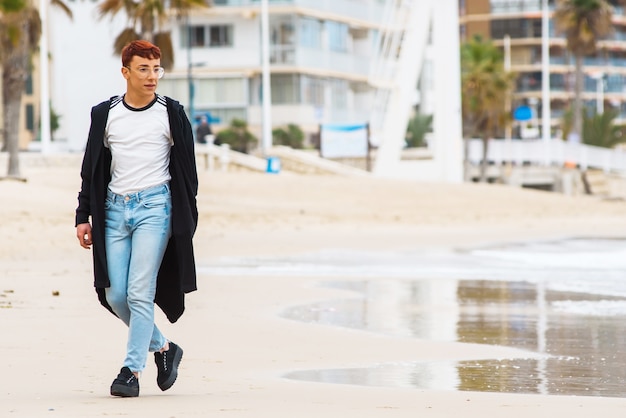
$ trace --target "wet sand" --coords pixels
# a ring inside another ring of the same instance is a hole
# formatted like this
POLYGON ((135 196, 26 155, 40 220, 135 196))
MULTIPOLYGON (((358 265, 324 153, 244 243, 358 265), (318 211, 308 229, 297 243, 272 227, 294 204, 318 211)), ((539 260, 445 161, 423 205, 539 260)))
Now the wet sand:
POLYGON ((526 350, 515 357, 455 360, 424 359, 405 362, 384 362, 365 367, 337 369, 295 371, 288 374, 289 378, 307 381, 385 387, 512 393, 614 397, 626 397, 623 386, 626 379, 625 329, 626 297, 551 290, 551 283, 526 281, 468 280, 439 279, 427 280, 379 279, 349 282, 324 282, 324 286, 353 290, 354 294, 331 300, 290 308, 283 312, 284 317, 312 324, 334 325, 352 329, 365 330, 389 336, 404 337, 408 336, 425 340, 505 346, 526 350))
MULTIPOLYGON (((178 323, 169 325, 159 311, 158 323, 168 337, 186 349, 178 381, 170 391, 162 392, 156 387, 154 365, 150 362, 141 379, 141 396, 136 399, 112 399, 107 392, 121 364, 126 331, 121 323, 98 305, 92 286, 91 254, 79 246, 74 235, 73 216, 79 182, 78 169, 80 158, 72 157, 40 164, 24 162, 22 169, 28 183, 0 181, 0 232, 0 330, 4 369, 0 385, 0 417, 83 417, 120 415, 143 417, 235 416, 240 417, 413 417, 419 414, 440 417, 462 414, 471 417, 504 415, 514 417, 566 415, 570 417, 623 416, 626 398, 495 393, 402 387, 370 387, 298 381, 284 377, 294 371, 365 368, 384 363, 448 362, 519 358, 533 352, 527 347, 511 347, 390 335, 290 320, 280 316, 288 308, 346 297, 346 289, 319 287, 320 277, 279 275, 199 276, 199 291, 187 296, 187 311, 178 323)), ((488 244, 583 236, 620 236, 626 229, 626 204, 585 197, 570 198, 554 194, 496 186, 420 184, 397 181, 280 174, 212 173, 200 171, 200 224, 196 237, 196 254, 200 268, 233 257, 300 255, 328 249, 366 251, 471 248, 488 244)), ((338 278, 357 282, 361 278, 338 278)))

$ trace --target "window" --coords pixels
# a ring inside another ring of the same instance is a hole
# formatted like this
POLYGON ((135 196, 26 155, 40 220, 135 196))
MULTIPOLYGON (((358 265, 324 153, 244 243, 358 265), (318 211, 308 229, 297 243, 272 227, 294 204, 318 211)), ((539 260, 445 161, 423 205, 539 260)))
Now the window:
POLYGON ((25 115, 26 129, 31 132, 34 132, 35 128, 34 115, 34 106, 31 104, 27 104, 25 107, 25 115))
POLYGON ((343 109, 347 108, 347 100, 349 88, 347 80, 335 79, 329 79, 328 83, 330 87, 331 101, 331 106, 335 109, 343 109))
POLYGON ((491 37, 494 39, 500 39, 507 35, 508 35, 512 38, 536 38, 541 37, 541 19, 503 19, 499 20, 491 20, 491 37))
POLYGON ((203 78, 195 80, 196 90, 196 101, 199 103, 205 103, 209 104, 218 103, 241 104, 246 102, 246 94, 245 82, 243 78, 203 78))
POLYGON ((320 107, 324 105, 324 80, 317 77, 306 76, 302 76, 302 90, 303 98, 302 103, 314 105, 320 107))
POLYGON ((509 13, 529 11, 536 11, 541 10, 541 0, 491 0, 491 13, 509 13))
POLYGON ((300 92, 299 85, 300 79, 299 75, 293 74, 276 74, 271 76, 271 95, 273 104, 292 104, 300 102, 300 92))
POLYGON ((321 46, 321 23, 319 20, 305 17, 300 19, 300 27, 299 34, 300 42, 299 42, 301 46, 319 49, 321 46))
POLYGON ((205 35, 205 26, 193 26, 189 28, 190 32, 191 47, 202 47, 206 44, 205 35))
POLYGON ((195 25, 189 27, 187 31, 184 26, 180 33, 187 34, 187 36, 182 38, 183 48, 188 46, 204 48, 207 47, 228 47, 233 46, 233 25, 195 25))
POLYGON ((208 27, 210 36, 209 47, 218 47, 233 46, 233 29, 232 25, 216 25, 208 27))
POLYGON ((189 97, 189 84, 187 79, 179 78, 181 79, 173 78, 168 78, 166 77, 159 81, 158 86, 158 92, 159 94, 171 97, 175 97, 183 103, 188 103, 189 97))
POLYGON ((325 24, 327 24, 328 37, 328 42, 330 50, 338 52, 346 52, 348 43, 348 26, 342 23, 329 21, 325 24))
POLYGON ((294 20, 293 16, 289 15, 287 16, 277 16, 270 19, 270 37, 272 45, 295 45, 295 33, 294 20))
POLYGON ((27 76, 25 84, 25 93, 28 95, 32 95, 33 93, 33 83, 32 72, 29 71, 27 75, 27 76))
POLYGON ((517 90, 521 92, 536 91, 541 90, 541 83, 542 79, 541 72, 533 72, 531 73, 525 73, 520 75, 517 80, 517 90))
POLYGON ((199 109, 198 113, 210 113, 213 120, 218 120, 218 122, 213 122, 225 125, 229 125, 234 118, 238 119, 247 120, 247 111, 245 107, 231 108, 226 108, 210 107, 212 108, 199 109))

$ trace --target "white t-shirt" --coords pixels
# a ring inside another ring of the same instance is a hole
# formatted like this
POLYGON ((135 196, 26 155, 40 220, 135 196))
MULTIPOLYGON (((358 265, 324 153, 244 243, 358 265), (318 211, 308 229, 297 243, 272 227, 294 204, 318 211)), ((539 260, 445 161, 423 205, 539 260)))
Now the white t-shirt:
POLYGON ((112 156, 110 190, 114 193, 123 195, 140 191, 169 182, 170 178, 169 167, 170 153, 173 142, 171 135, 165 97, 156 94, 154 101, 142 108, 133 108, 124 102, 123 96, 119 96, 112 100, 105 131, 104 146, 110 149, 112 156))

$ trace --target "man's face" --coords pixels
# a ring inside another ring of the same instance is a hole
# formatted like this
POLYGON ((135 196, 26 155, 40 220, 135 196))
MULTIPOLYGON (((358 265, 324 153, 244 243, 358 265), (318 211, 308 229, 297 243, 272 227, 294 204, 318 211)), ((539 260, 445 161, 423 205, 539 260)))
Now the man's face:
POLYGON ((142 96, 154 95, 157 87, 160 71, 162 75, 162 70, 160 66, 160 59, 150 59, 134 56, 128 66, 122 68, 122 72, 127 81, 127 92, 135 95, 142 96))

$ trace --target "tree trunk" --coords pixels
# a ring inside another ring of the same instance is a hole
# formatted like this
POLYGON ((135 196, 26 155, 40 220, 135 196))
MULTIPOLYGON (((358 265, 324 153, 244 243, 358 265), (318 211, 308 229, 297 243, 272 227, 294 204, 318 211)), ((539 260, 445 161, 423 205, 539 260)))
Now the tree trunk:
POLYGON ((488 143, 489 139, 488 137, 484 137, 482 138, 483 146, 483 153, 480 166, 480 182, 487 182, 487 170, 488 162, 487 158, 488 152, 488 143))
MULTIPOLYGON (((20 178, 19 153, 19 126, 20 114, 22 103, 22 96, 25 90, 25 84, 27 76, 28 60, 29 57, 26 36, 22 36, 20 40, 20 45, 7 52, 2 63, 3 69, 2 77, 3 89, 2 93, 4 124, 4 134, 6 149, 9 153, 7 175, 10 178, 20 178)), ((24 24, 22 29, 26 34, 28 24, 24 24)))
POLYGON ((25 82, 24 78, 25 74, 20 70, 16 64, 21 58, 16 54, 12 54, 4 61, 3 86, 3 100, 4 122, 4 129, 6 149, 9 155, 7 177, 20 177, 19 158, 19 123, 22 95, 24 91, 25 82))
POLYGON ((573 128, 570 134, 572 137, 567 139, 578 143, 582 141, 582 101, 583 79, 583 57, 578 54, 575 58, 575 81, 573 113, 573 128))
POLYGON ((469 158, 469 143, 470 139, 471 138, 467 137, 463 139, 464 147, 464 181, 466 182, 470 182, 472 181, 471 172, 471 162, 469 158))

